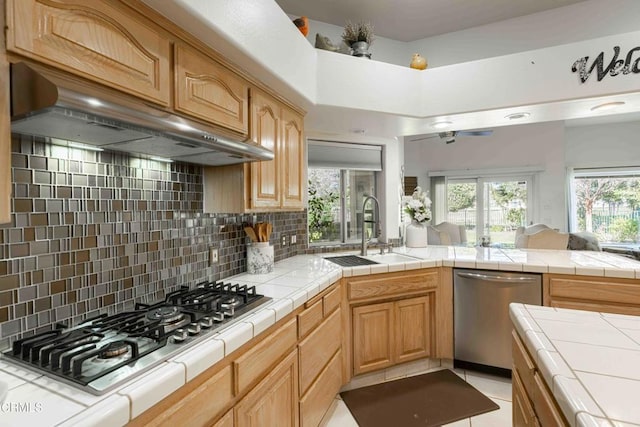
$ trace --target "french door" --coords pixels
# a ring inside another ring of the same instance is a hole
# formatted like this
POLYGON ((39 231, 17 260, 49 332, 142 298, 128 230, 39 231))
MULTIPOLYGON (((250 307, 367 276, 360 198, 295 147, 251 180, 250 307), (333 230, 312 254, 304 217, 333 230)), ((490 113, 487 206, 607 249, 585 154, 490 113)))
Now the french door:
POLYGON ((472 178, 448 178, 446 182, 447 221, 460 225, 464 225, 467 231, 467 240, 469 244, 480 244, 484 242, 493 246, 508 247, 513 247, 515 242, 515 230, 520 226, 526 225, 531 215, 530 211, 532 196, 532 176, 491 176, 472 178))

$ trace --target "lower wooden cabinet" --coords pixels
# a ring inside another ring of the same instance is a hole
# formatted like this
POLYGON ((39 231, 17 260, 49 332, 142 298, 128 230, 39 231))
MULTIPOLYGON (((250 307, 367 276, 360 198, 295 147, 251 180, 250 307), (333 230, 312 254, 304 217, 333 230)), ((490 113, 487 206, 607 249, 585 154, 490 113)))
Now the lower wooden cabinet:
POLYGON ((353 373, 356 375, 384 368, 397 364, 430 356, 432 344, 432 307, 432 296, 428 295, 389 302, 354 307, 352 313, 353 335, 353 373))
POLYGON ((266 426, 293 427, 299 425, 298 399, 298 358, 297 349, 292 352, 281 362, 255 387, 234 407, 236 427, 257 427, 266 426))
MULTIPOLYGON (((212 425, 212 427, 234 427, 234 413, 233 409, 230 409, 222 418, 212 425)), ((175 424, 178 425, 180 424, 175 424)))
POLYGON ((512 373, 512 419, 514 427, 526 427, 533 426, 552 427, 569 425, 560 410, 536 365, 518 334, 514 331, 512 335, 513 368, 512 373))

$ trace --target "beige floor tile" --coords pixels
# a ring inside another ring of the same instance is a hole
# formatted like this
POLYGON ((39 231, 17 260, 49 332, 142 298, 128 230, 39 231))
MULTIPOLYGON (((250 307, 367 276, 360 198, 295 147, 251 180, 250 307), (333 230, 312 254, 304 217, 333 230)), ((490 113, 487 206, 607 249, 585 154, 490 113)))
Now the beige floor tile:
POLYGON ((343 401, 339 399, 335 399, 332 405, 325 415, 319 426, 322 427, 358 427, 357 423, 346 406, 343 401))
POLYGON ((443 427, 470 427, 471 425, 470 419, 468 418, 466 419, 460 420, 453 423, 451 423, 443 425, 443 427))
POLYGON ((500 409, 477 416, 471 418, 471 427, 512 427, 512 405, 510 401, 503 400, 492 398, 493 401, 500 406, 500 409))
POLYGON ((478 390, 489 397, 509 401, 513 400, 512 399, 511 379, 500 377, 478 372, 466 370, 466 381, 478 390))

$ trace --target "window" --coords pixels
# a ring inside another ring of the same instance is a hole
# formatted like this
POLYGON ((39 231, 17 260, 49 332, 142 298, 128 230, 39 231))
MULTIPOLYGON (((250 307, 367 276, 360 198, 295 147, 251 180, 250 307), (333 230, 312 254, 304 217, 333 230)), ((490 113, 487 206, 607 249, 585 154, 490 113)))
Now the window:
POLYGON ((515 232, 517 228, 526 224, 530 214, 533 176, 484 176, 482 177, 466 177, 460 178, 432 177, 432 191, 435 195, 435 216, 433 224, 445 221, 464 226, 467 231, 467 240, 469 244, 480 244, 483 240, 495 246, 504 247, 514 247, 515 241, 515 232))
MULTIPOLYGON (((373 219, 373 204, 367 204, 367 212, 362 212, 362 205, 365 198, 370 195, 376 196, 376 172, 382 170, 382 150, 381 146, 309 140, 308 149, 308 223, 310 244, 330 244, 359 242, 362 237, 362 220, 365 215, 367 220, 373 219)), ((372 231, 370 225, 365 232, 370 236, 372 231)))
POLYGON ((362 205, 365 198, 370 195, 376 195, 375 186, 375 172, 321 168, 308 168, 309 180, 308 190, 309 194, 308 222, 309 230, 309 244, 347 243, 360 242, 362 235, 361 225, 363 214, 372 215, 372 205, 368 204, 366 213, 362 213, 362 205))
POLYGON ((595 233, 601 243, 637 243, 640 239, 639 231, 640 225, 640 168, 610 168, 608 169, 575 169, 571 175, 570 182, 570 231, 585 231, 595 233))

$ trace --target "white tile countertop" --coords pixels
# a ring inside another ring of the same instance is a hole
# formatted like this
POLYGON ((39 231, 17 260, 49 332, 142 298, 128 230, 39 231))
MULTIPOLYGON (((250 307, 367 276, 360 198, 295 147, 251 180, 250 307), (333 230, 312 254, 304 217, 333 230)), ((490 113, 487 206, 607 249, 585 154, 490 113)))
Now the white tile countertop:
POLYGON ((614 277, 640 278, 640 262, 609 253, 432 246, 425 248, 394 248, 393 254, 380 256, 373 249, 370 253, 379 264, 345 268, 328 261, 322 257, 345 254, 300 255, 277 262, 272 273, 255 275, 246 273, 224 279, 235 283, 257 285, 257 292, 272 297, 273 301, 260 308, 249 316, 210 336, 200 343, 105 395, 97 396, 84 392, 0 359, 0 381, 8 383, 8 393, 5 401, 0 407, 0 425, 83 426, 116 426, 125 424, 243 345, 342 277, 390 272, 441 266, 518 271, 594 275, 614 277))
POLYGON ((510 315, 514 325, 537 364, 546 382, 571 426, 585 426, 616 427, 640 425, 640 406, 637 401, 640 394, 640 317, 527 305, 512 303, 510 307, 510 315))

